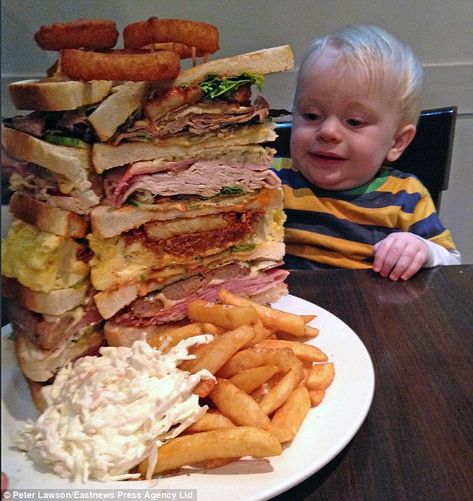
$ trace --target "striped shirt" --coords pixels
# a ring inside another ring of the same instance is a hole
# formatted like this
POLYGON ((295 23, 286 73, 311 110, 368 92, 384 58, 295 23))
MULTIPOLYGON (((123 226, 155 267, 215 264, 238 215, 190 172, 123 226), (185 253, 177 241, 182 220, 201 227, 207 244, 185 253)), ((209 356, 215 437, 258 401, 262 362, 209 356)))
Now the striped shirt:
POLYGON ((395 231, 410 232, 452 251, 455 247, 449 231, 442 225, 429 192, 415 176, 387 167, 382 167, 372 181, 359 187, 343 191, 329 191, 318 188, 312 184, 294 168, 289 158, 275 158, 272 167, 283 182, 285 211, 287 216, 285 232, 286 253, 293 256, 332 267, 358 269, 371 268, 373 263, 373 245, 395 231))

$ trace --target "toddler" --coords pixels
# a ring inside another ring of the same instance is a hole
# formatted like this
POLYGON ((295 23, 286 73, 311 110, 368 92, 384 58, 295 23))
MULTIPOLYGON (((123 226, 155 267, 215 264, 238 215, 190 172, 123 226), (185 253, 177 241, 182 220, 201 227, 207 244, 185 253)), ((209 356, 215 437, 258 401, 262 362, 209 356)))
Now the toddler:
POLYGON ((415 176, 390 168, 384 164, 398 159, 414 137, 421 106, 422 69, 419 61, 408 47, 380 28, 371 26, 351 26, 314 41, 299 70, 294 103, 291 139, 291 159, 276 159, 274 166, 283 183, 285 194, 287 256, 286 267, 301 269, 324 267, 371 268, 382 276, 395 280, 407 280, 423 267, 460 263, 460 255, 453 242, 449 231, 442 226, 429 193, 415 176))

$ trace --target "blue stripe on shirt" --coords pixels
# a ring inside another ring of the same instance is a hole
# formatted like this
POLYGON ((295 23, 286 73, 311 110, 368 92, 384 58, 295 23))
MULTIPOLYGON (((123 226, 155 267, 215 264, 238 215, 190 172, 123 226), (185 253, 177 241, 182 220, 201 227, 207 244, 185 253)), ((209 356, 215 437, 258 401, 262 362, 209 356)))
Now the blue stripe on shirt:
POLYGON ((429 216, 423 219, 418 221, 409 227, 409 231, 426 239, 429 239, 435 236, 440 234, 445 231, 445 227, 441 223, 437 213, 434 213, 429 216))
POLYGON ((288 228, 306 231, 310 233, 318 233, 327 236, 373 245, 390 234, 399 230, 380 226, 370 225, 364 225, 350 222, 345 219, 340 219, 331 214, 318 212, 300 210, 284 209, 288 217, 285 226, 288 228))

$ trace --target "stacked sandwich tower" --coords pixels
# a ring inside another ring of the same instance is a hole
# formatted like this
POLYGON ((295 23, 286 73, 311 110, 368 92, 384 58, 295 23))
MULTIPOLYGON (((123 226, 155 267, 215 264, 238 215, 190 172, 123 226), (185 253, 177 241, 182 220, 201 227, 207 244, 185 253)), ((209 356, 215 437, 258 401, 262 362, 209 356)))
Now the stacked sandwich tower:
POLYGON ((204 23, 154 18, 127 26, 123 35, 126 50, 113 50, 119 34, 111 21, 79 21, 42 27, 34 38, 43 50, 59 50, 59 63, 44 80, 16 82, 8 87, 14 104, 20 110, 33 110, 29 114, 4 120, 2 135, 3 151, 13 168, 10 207, 14 219, 2 249, 3 294, 10 299, 10 320, 15 334, 18 363, 29 381, 48 382, 61 366, 78 357, 97 350, 102 344, 129 345, 137 338, 157 331, 162 324, 184 320, 190 299, 216 300, 219 287, 266 304, 288 292, 284 281, 288 273, 280 268, 284 255, 282 193, 279 180, 270 168, 274 150, 263 145, 276 137, 265 98, 252 96, 252 91, 263 88, 263 75, 292 69, 292 54, 288 45, 206 62, 208 55, 218 50, 218 30, 204 23), (205 61, 181 72, 179 58, 205 56, 205 61))

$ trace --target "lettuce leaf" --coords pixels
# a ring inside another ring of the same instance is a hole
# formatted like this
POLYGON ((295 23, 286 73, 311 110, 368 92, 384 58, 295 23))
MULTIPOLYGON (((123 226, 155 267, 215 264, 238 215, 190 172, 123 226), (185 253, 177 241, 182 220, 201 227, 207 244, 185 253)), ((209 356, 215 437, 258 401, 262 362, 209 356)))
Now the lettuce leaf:
POLYGON ((220 77, 216 75, 210 75, 203 81, 199 85, 205 97, 209 99, 215 99, 236 90, 242 86, 255 84, 260 92, 264 86, 264 75, 244 73, 242 75, 225 78, 220 77))

